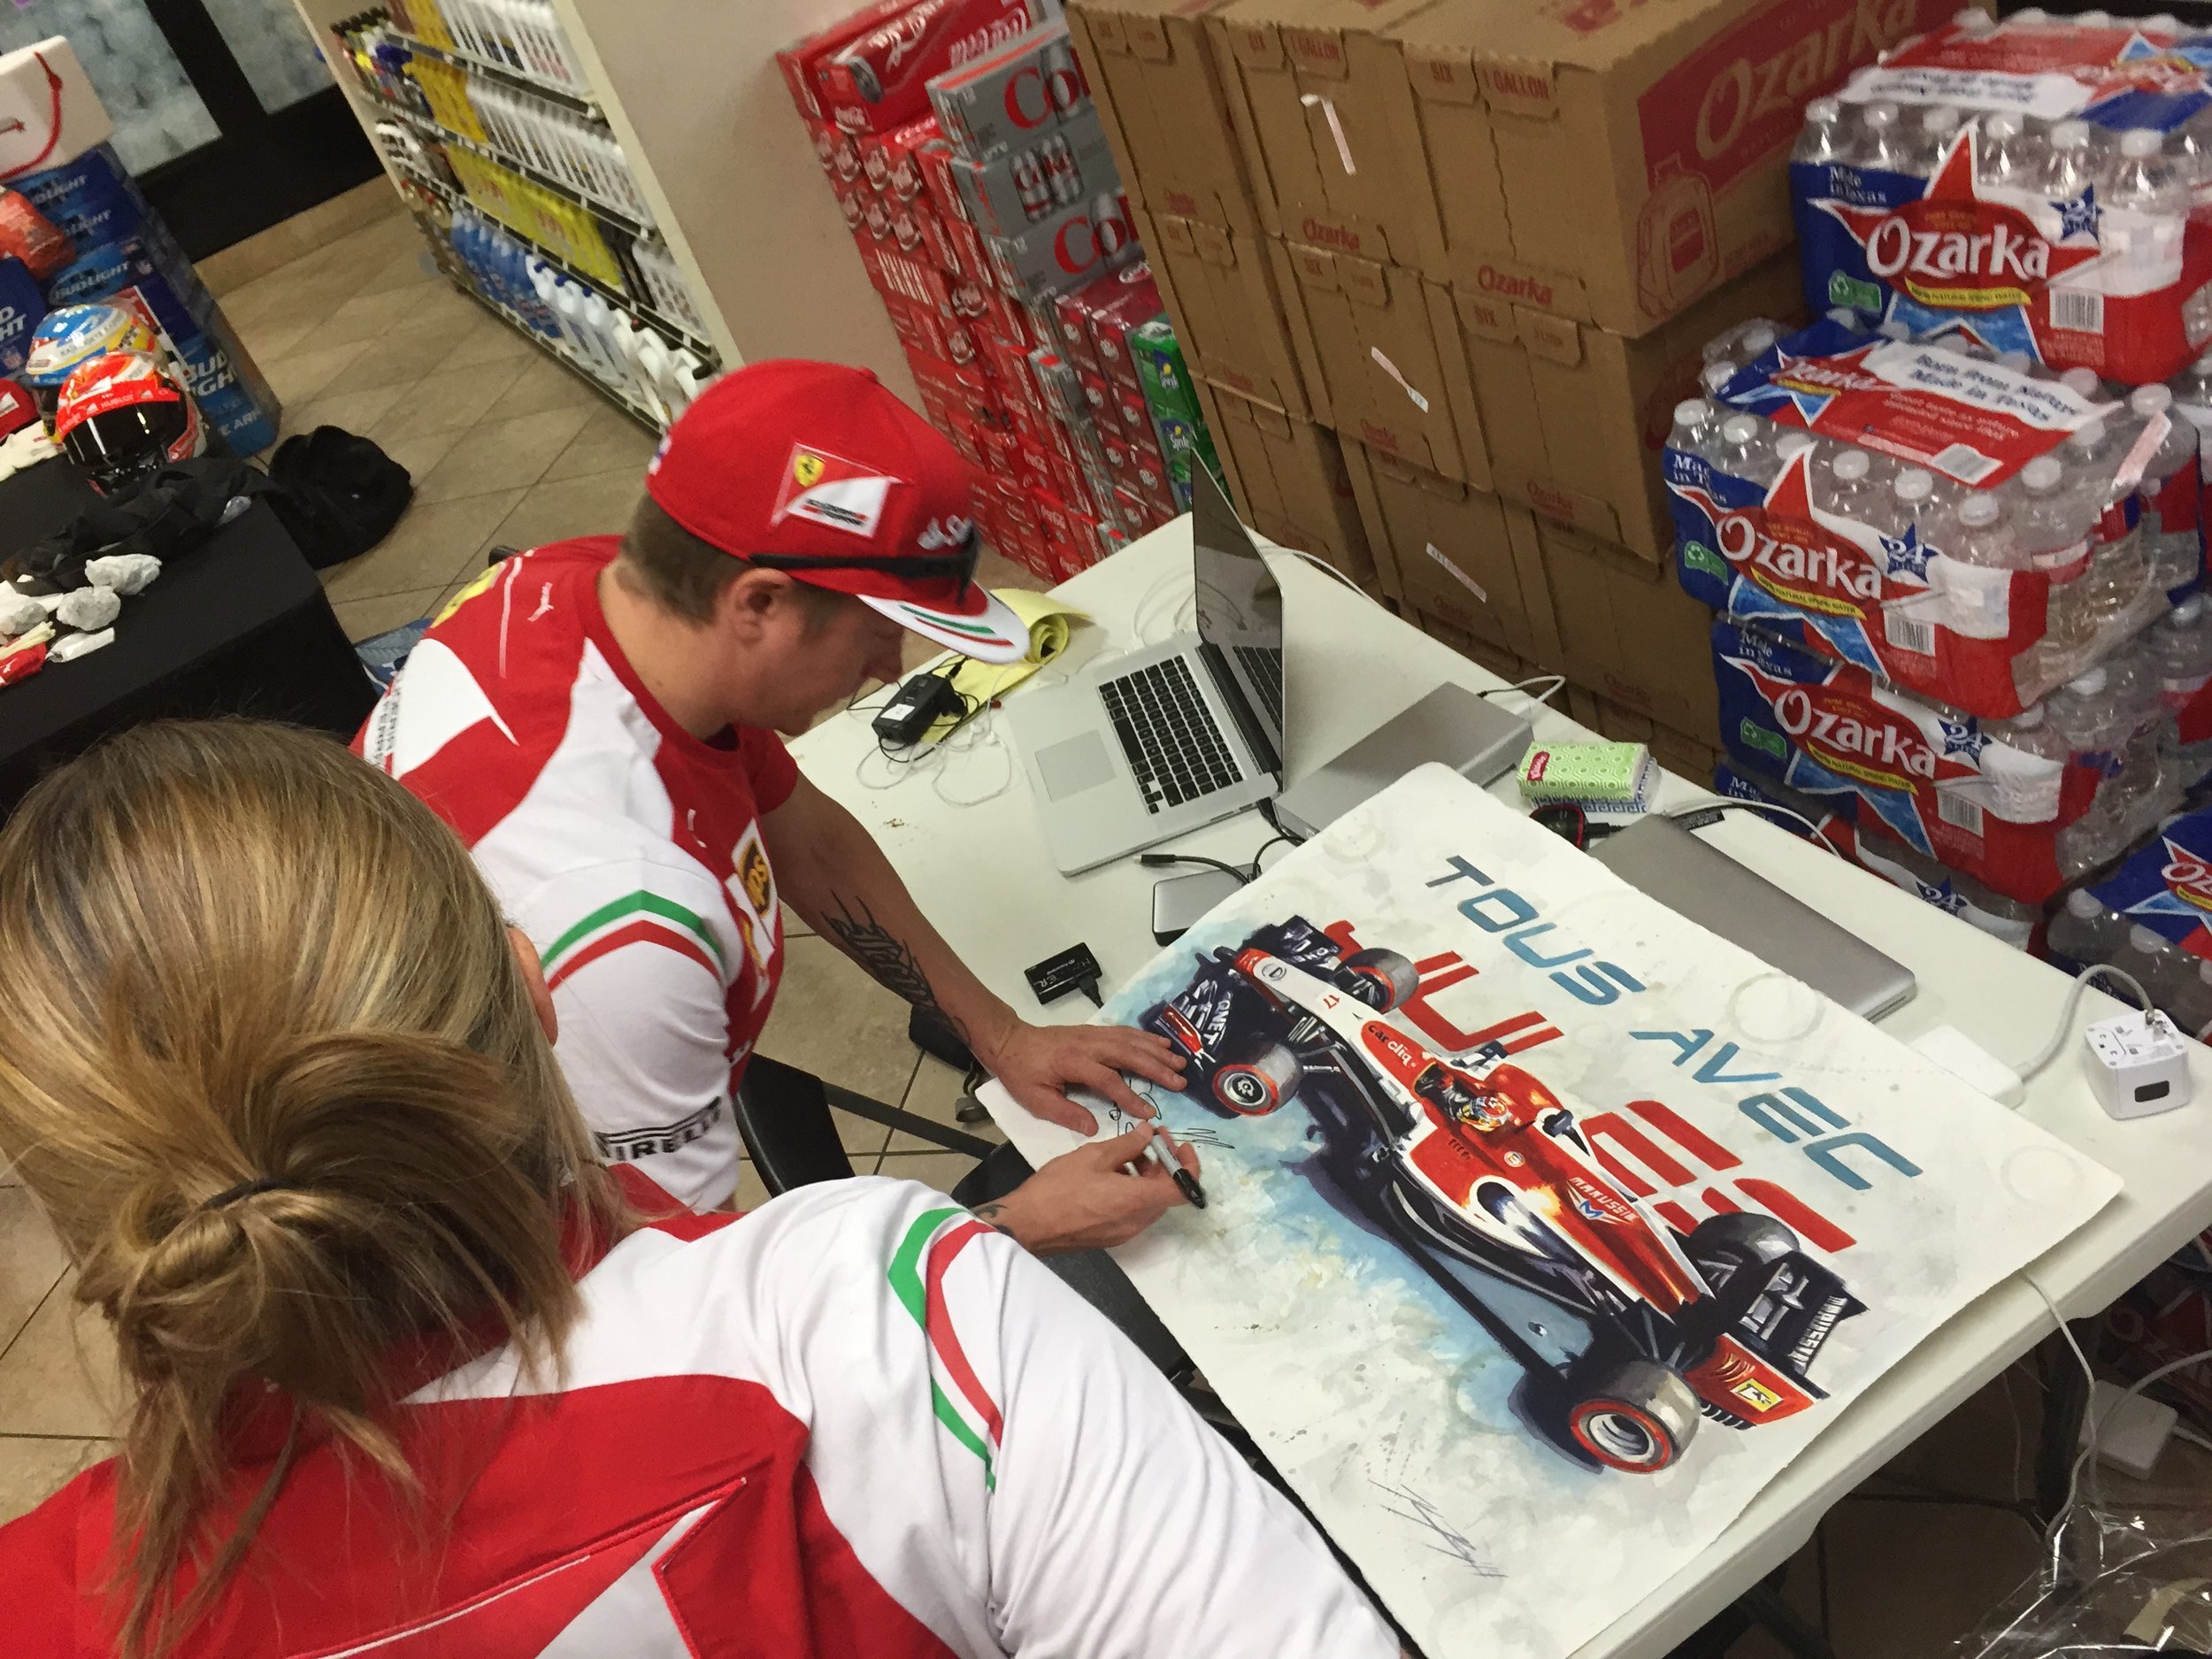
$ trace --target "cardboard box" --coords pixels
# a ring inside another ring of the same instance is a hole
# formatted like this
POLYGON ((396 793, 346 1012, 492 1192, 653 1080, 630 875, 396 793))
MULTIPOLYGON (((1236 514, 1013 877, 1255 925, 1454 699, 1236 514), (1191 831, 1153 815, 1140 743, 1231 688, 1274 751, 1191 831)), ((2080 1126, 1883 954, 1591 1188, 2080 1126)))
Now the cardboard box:
MULTIPOLYGON (((1806 104, 1897 42, 1951 16, 1956 0, 1683 0, 1663 6, 1594 0, 1539 6, 1524 0, 1440 0, 1435 4, 1377 10, 1372 25, 1402 54, 1345 46, 1350 80, 1371 77, 1375 87, 1347 94, 1361 112, 1401 97, 1419 138, 1390 152, 1394 169, 1378 181, 1407 199, 1373 210, 1387 224, 1416 217, 1429 238, 1418 258, 1430 273, 1487 295, 1638 336, 1791 242, 1786 162, 1806 104), (1434 204, 1426 216, 1411 212, 1415 196, 1434 204)), ((1258 127, 1260 142, 1283 142, 1280 125, 1258 127)), ((1286 7, 1294 0, 1243 0, 1248 6, 1286 7)), ((1358 0, 1333 0, 1348 12, 1358 0)))
POLYGON ((1268 540, 1320 557, 1367 588, 1380 586, 1339 436, 1325 427, 1197 379, 1193 386, 1233 500, 1243 519, 1268 540))
POLYGON ((1527 510, 1432 471, 1409 465, 1390 452, 1347 440, 1343 454, 1383 591, 1409 610, 1423 613, 1517 654, 1548 663, 1558 657, 1558 630, 1551 609, 1551 594, 1538 566, 1535 521, 1527 510))
POLYGON ((1335 428, 1409 463, 1487 489, 1493 478, 1479 424, 1463 434, 1459 419, 1479 419, 1444 291, 1413 271, 1297 242, 1274 242, 1271 249, 1291 326, 1305 327, 1335 428))
POLYGON ((1223 81, 1206 36, 1204 18, 1230 0, 1079 0, 1065 16, 1133 204, 1149 213, 1167 214, 1243 233, 1279 229, 1250 187, 1223 81))
POLYGON ((1473 403, 1462 416, 1462 428, 1481 433, 1494 491, 1600 540, 1628 546, 1650 561, 1667 561, 1674 541, 1660 469, 1674 403, 1696 394, 1702 344, 1731 325, 1761 314, 1783 321, 1801 307, 1794 260, 1784 254, 1721 287, 1640 337, 1632 338, 1529 307, 1499 301, 1462 283, 1437 311, 1438 328, 1454 335, 1468 373, 1449 383, 1473 403))
POLYGON ((1388 30, 1431 8, 1438 0, 1236 0, 1208 15, 1206 23, 1252 188, 1282 236, 1382 264, 1417 267, 1437 238, 1402 58, 1388 30))
POLYGON ((1293 326, 1286 305, 1296 303, 1294 290, 1287 296, 1279 288, 1267 238, 1180 217, 1133 211, 1134 224, 1184 349, 1196 374, 1246 396, 1325 425, 1333 418, 1308 328, 1293 326))
POLYGON ((1545 520, 1533 519, 1535 565, 1547 585, 1560 648, 1551 660, 1572 681, 1641 716, 1718 748, 1719 738, 1711 647, 1711 612, 1682 592, 1666 566, 1655 566, 1627 549, 1603 543, 1545 520))

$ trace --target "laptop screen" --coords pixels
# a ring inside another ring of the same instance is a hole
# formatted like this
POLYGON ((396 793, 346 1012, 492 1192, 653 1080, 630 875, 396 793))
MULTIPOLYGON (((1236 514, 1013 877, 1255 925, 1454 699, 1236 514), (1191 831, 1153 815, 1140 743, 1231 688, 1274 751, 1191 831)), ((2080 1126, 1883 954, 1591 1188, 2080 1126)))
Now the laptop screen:
POLYGON ((1276 757, 1284 756, 1283 614, 1280 590, 1265 561, 1211 476, 1202 465, 1193 468, 1194 497, 1192 513, 1197 631, 1202 643, 1217 650, 1243 696, 1248 713, 1261 728, 1276 757))

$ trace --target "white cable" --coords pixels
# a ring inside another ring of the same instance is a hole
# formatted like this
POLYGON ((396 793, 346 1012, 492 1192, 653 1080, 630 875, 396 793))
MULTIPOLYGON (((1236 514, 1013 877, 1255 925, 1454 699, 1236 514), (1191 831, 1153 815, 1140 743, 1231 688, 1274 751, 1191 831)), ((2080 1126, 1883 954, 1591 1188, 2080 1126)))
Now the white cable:
POLYGON ((1337 581, 1371 603, 1377 603, 1374 596, 1327 560, 1303 549, 1271 544, 1274 550, 1285 553, 1317 567, 1337 581))
POLYGON ((2051 1038, 2046 1047, 2016 1070, 2024 1082, 2036 1076, 2055 1060, 2070 1038, 2080 1001, 2092 979, 2102 976, 2118 981, 2133 995, 2141 1010, 2147 1014, 2153 1010, 2154 1004, 2142 986, 2130 973, 2109 964, 2094 964, 2080 972, 2070 989, 2051 1038))
POLYGON ((1839 859, 1845 856, 1816 824, 1798 810, 1775 803, 1733 797, 1715 797, 1711 799, 1669 811, 1665 816, 1680 818, 1712 810, 1740 810, 1770 813, 1790 818, 1801 825, 1829 852, 1839 859))
MULTIPOLYGON (((2089 1437, 2071 1465, 2065 1502, 2047 1530, 2049 1568, 2055 1571, 2060 1540, 2076 1505, 2082 1471, 2092 1463, 2098 1448, 2101 1420, 2093 1411, 2095 1379, 2093 1371, 2055 1302, 2029 1274, 2020 1275, 2050 1310, 2059 1331, 2078 1363, 2090 1392, 2090 1414, 2085 1420, 2089 1437)), ((2146 1387, 2176 1371, 2212 1358, 2212 1349, 2204 1349, 2177 1358, 2150 1371, 2126 1388, 2123 1398, 2139 1395, 2146 1387)))

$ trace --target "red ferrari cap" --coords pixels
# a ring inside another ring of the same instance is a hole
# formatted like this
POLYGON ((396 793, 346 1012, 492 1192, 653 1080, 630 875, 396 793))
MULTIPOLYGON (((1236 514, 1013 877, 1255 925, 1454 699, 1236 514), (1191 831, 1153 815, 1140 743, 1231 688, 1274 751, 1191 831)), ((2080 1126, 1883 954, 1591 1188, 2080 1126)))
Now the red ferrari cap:
POLYGON ((0 378, 0 438, 4 438, 39 419, 39 412, 31 393, 15 380, 0 378))
POLYGON ((716 379, 672 424, 648 470, 647 488, 653 500, 687 532, 736 557, 774 556, 887 560, 886 568, 820 567, 787 570, 795 580, 854 596, 927 638, 985 663, 1011 663, 1028 655, 1029 632, 1010 609, 979 586, 955 574, 901 572, 897 560, 941 561, 970 550, 976 529, 968 513, 976 472, 949 442, 864 369, 803 359, 753 363, 716 379))

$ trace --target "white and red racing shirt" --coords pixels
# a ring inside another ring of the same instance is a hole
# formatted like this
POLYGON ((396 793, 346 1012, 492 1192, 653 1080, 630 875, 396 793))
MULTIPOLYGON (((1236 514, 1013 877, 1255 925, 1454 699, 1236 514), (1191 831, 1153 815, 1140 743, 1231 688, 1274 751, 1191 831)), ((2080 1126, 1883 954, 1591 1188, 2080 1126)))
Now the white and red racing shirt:
MULTIPOLYGON (((742 1217, 691 1216, 644 1228, 583 1263, 583 1315, 565 1343, 558 1378, 527 1375, 505 1347, 468 1360, 418 1388, 396 1412, 395 1431, 426 1489, 419 1506, 326 1441, 303 1450, 274 1500, 245 1564, 178 1650, 178 1659, 345 1655, 450 1659, 933 1659, 1012 1655, 1070 1659, 1393 1659, 1399 1645, 1295 1509, 1258 1479, 1108 1324, 1024 1251, 938 1194, 910 1183, 869 1179, 800 1188, 742 1217)), ((110 1558, 114 1466, 100 1464, 0 1534, 0 1627, 19 1659, 88 1659, 111 1652, 103 1586, 110 1558)), ((219 1535, 265 1482, 286 1413, 273 1409, 248 1424, 215 1525, 219 1535)))
POLYGON ((504 561, 422 639, 356 741, 365 757, 399 780, 457 831, 503 905, 538 949, 560 1020, 556 1053, 609 1161, 638 1164, 661 1187, 695 1209, 723 1203, 736 1187, 741 1145, 730 1102, 736 1079, 768 1016, 782 965, 783 941, 776 883, 759 823, 792 793, 797 769, 774 733, 741 728, 722 743, 703 741, 678 726, 644 687, 612 638, 597 596, 597 579, 619 549, 618 536, 558 541, 504 561))

